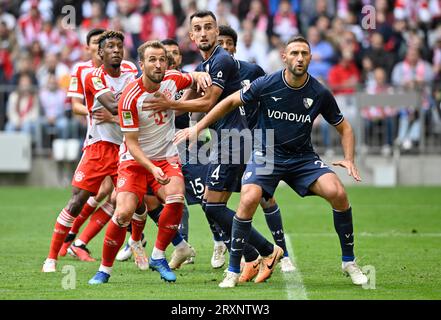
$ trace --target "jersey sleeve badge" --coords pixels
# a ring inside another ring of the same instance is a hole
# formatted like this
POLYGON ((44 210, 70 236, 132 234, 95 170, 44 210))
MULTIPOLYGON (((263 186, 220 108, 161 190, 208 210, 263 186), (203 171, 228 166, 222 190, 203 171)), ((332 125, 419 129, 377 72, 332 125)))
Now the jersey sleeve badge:
POLYGON ((96 90, 101 90, 105 88, 105 87, 101 79, 102 78, 97 77, 93 77, 92 80, 93 85, 96 90))
POLYGON ((71 77, 71 78, 69 86, 69 91, 78 91, 78 78, 76 77, 71 77))
POLYGON ((122 114, 123 125, 126 126, 133 126, 134 124, 134 123, 131 111, 123 111, 122 114))

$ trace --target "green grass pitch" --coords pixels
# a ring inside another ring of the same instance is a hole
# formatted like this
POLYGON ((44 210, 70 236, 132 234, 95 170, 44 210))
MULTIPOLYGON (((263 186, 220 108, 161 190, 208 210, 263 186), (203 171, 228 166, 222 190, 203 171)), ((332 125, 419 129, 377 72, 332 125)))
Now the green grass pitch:
MULTIPOLYGON (((171 284, 161 281, 158 273, 150 271, 139 271, 133 262, 116 262, 109 284, 91 287, 87 282, 97 270, 99 262, 80 262, 70 257, 60 258, 58 265, 58 273, 44 274, 40 272, 43 260, 47 254, 55 218, 69 197, 71 191, 60 189, 22 188, 0 188, 0 299, 181 299, 185 300, 206 299, 212 300, 245 299, 249 300, 272 299, 278 300, 299 299, 441 299, 441 187, 407 187, 391 188, 349 187, 348 192, 353 209, 355 236, 355 250, 359 265, 370 267, 371 289, 364 289, 351 284, 350 279, 343 276, 340 267, 340 250, 338 238, 334 231, 332 215, 329 205, 322 199, 315 197, 301 198, 288 188, 279 188, 276 194, 282 213, 290 254, 295 257, 298 272, 287 275, 277 269, 270 280, 262 284, 247 283, 230 290, 217 288, 223 277, 223 269, 213 270, 209 263, 212 251, 212 242, 206 221, 199 206, 190 206, 190 243, 197 249, 196 264, 182 267, 177 273, 177 283, 171 284)), ((254 220, 254 226, 268 237, 272 239, 264 220, 263 212, 259 208, 254 220)), ((100 259, 103 236, 103 232, 89 244, 93 257, 100 259)), ((147 251, 150 255, 157 228, 149 221, 145 230, 148 240, 147 251)), ((236 210, 239 196, 234 195, 229 205, 236 210)))

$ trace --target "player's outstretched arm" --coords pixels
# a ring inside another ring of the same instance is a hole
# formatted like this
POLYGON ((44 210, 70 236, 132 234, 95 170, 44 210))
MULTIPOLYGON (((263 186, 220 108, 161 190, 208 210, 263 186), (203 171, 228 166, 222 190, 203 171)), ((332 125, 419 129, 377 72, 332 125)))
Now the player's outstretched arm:
POLYGON ((205 72, 193 72, 191 73, 190 73, 194 80, 193 83, 192 88, 197 90, 196 91, 196 92, 200 92, 203 96, 205 94, 205 90, 212 85, 212 82, 211 78, 209 74, 205 72))
POLYGON ((163 111, 169 109, 177 111, 190 112, 208 112, 216 103, 223 91, 223 89, 217 86, 213 85, 206 88, 205 94, 201 97, 196 99, 181 101, 181 99, 176 101, 174 100, 167 99, 163 94, 155 93, 155 98, 149 100, 144 102, 142 109, 144 111, 149 111, 149 110, 158 112, 163 111))
POLYGON ((240 97, 240 90, 223 99, 217 104, 194 126, 177 132, 174 139, 174 143, 178 144, 188 139, 192 140, 196 138, 199 132, 206 128, 236 108, 242 105, 242 101, 240 97))
POLYGON ((348 175, 353 177, 357 181, 361 181, 361 178, 358 172, 358 170, 354 162, 355 152, 355 139, 353 131, 351 126, 345 118, 342 122, 335 127, 340 135, 344 156, 344 160, 336 161, 331 164, 343 167, 347 169, 348 175))
POLYGON ((163 173, 162 169, 156 166, 147 158, 139 145, 138 139, 139 137, 139 131, 131 131, 129 132, 124 132, 125 140, 126 145, 130 153, 137 162, 144 167, 150 172, 151 172, 157 181, 161 184, 165 185, 170 181, 169 177, 163 173))

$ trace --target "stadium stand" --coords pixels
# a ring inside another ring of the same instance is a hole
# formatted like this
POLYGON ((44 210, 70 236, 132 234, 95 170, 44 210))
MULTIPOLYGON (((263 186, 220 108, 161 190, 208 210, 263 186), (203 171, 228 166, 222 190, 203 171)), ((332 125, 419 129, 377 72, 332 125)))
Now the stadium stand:
MULTIPOLYGON (((121 30, 126 34, 126 59, 136 62, 136 48, 147 39, 174 37, 182 47, 184 70, 192 70, 199 61, 197 50, 188 38, 188 17, 197 9, 209 9, 216 13, 220 24, 226 23, 236 28, 239 35, 238 44, 241 59, 259 63, 268 74, 282 67, 276 61, 283 41, 297 34, 305 35, 311 42, 313 58, 309 71, 333 91, 344 114, 356 128, 358 153, 388 158, 398 155, 439 155, 441 150, 441 3, 437 0, 244 0, 106 0, 65 1, 55 0, 28 0, 22 1, 0 0, 0 129, 3 139, 10 131, 25 132, 31 136, 33 156, 54 159, 52 142, 62 139, 76 139, 80 145, 85 134, 85 118, 72 115, 69 100, 61 101, 61 92, 67 91, 69 70, 75 62, 88 60, 84 47, 85 34, 92 28, 99 27, 121 30), (418 103, 410 105, 387 104, 387 99, 402 91, 413 95, 418 103), (366 102, 365 96, 382 95, 386 100, 374 105, 366 102), (28 95, 17 94, 23 81, 32 94, 28 95), (73 12, 66 25, 66 15, 73 12), (52 104, 46 104, 50 95, 52 104)), ((331 157, 341 152, 335 134, 323 120, 314 124, 313 141, 318 152, 331 157)))

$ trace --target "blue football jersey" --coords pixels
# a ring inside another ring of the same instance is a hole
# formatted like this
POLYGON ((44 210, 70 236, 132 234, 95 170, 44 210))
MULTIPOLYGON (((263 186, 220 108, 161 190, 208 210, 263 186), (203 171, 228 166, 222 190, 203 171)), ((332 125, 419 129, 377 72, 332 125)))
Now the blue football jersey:
POLYGON ((314 152, 311 140, 312 125, 315 119, 320 113, 329 124, 336 126, 343 121, 343 116, 331 92, 327 89, 314 78, 308 74, 308 78, 302 87, 296 88, 289 86, 284 77, 284 70, 259 78, 241 90, 241 99, 244 104, 253 103, 259 103, 258 121, 257 128, 263 130, 262 143, 263 151, 274 151, 274 161, 292 158, 301 153, 314 152), (274 142, 267 141, 265 131, 273 129, 274 142))
MULTIPOLYGON (((232 56, 219 45, 216 46, 211 56, 197 66, 196 71, 209 73, 211 77, 213 84, 223 89, 223 91, 217 102, 217 103, 229 95, 239 90, 241 86, 239 71, 236 62, 232 56)), ((220 130, 225 129, 238 129, 239 131, 247 128, 246 119, 240 114, 240 110, 237 109, 227 114, 212 126, 220 135, 220 130)))
MULTIPOLYGON (((250 85, 250 83, 260 77, 265 75, 264 71, 259 65, 245 61, 240 60, 236 60, 239 69, 241 84, 242 87, 246 87, 250 85)), ((252 131, 257 125, 258 112, 257 103, 249 103, 243 106, 243 110, 245 114, 248 126, 252 131)))

